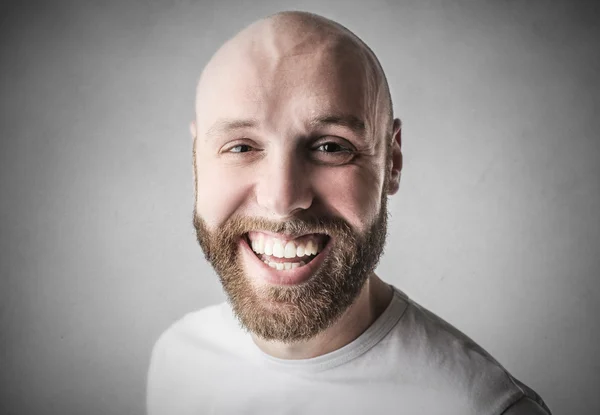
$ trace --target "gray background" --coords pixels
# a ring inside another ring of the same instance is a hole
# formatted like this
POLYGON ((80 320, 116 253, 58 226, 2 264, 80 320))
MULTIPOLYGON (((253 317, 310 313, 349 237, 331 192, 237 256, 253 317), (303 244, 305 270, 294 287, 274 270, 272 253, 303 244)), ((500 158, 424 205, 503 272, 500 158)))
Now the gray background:
POLYGON ((158 335, 181 314, 224 299, 214 273, 204 262, 190 223, 193 198, 189 123, 193 113, 194 84, 203 65, 220 44, 254 19, 284 9, 310 10, 337 20, 362 37, 377 53, 389 77, 397 115, 403 119, 405 165, 400 192, 391 199, 390 239, 378 274, 476 339, 515 375, 538 391, 556 414, 600 414, 599 308, 600 234, 600 152, 598 110, 600 70, 600 15, 597 3, 544 1, 312 1, 17 2, 1 4, 0 188, 0 414, 143 414, 145 378, 150 349, 158 335))

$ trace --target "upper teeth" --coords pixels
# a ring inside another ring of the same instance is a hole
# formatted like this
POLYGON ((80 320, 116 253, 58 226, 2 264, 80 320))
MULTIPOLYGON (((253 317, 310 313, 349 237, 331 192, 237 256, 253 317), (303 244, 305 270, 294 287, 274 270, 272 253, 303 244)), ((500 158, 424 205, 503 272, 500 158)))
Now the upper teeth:
POLYGON ((261 234, 258 234, 252 238, 251 243, 252 250, 256 253, 270 255, 280 258, 290 258, 316 255, 320 250, 319 244, 312 240, 309 240, 305 242, 295 241, 289 241, 287 242, 261 234))

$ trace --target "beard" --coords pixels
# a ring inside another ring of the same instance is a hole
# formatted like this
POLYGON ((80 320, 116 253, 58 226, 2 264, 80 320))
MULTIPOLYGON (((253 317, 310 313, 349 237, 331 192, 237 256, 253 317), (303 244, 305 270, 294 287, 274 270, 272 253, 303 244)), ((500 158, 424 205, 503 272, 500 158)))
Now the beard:
POLYGON ((193 221, 199 243, 207 259, 218 275, 233 311, 243 328, 263 339, 290 343, 309 340, 335 323, 353 303, 360 293, 365 283, 377 265, 384 248, 387 230, 387 196, 383 196, 379 213, 364 233, 355 232, 345 220, 335 217, 297 217, 284 222, 274 222, 261 218, 234 216, 214 231, 210 231, 195 209, 193 221), (295 285, 265 285, 253 283, 251 277, 246 274, 242 262, 239 243, 249 231, 264 231, 297 235, 315 233, 327 235, 331 248, 314 274, 305 282, 295 285))

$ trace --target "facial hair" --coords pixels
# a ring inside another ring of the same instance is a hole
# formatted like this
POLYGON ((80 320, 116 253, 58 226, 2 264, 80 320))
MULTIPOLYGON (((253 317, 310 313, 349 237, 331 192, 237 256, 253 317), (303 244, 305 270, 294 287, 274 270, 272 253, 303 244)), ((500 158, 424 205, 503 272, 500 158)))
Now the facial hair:
POLYGON ((353 230, 345 220, 337 217, 316 217, 294 218, 285 222, 274 222, 261 218, 234 216, 216 230, 210 231, 202 218, 194 211, 194 225, 199 243, 207 259, 218 275, 233 311, 243 327, 264 340, 274 340, 286 343, 292 343, 311 339, 335 323, 352 304, 357 297, 369 276, 374 270, 383 252, 387 229, 387 196, 381 199, 381 209, 367 230, 362 234, 353 230), (331 249, 316 272, 304 283, 290 286, 272 285, 254 285, 244 269, 239 245, 241 240, 248 231, 263 231, 296 235, 318 233, 328 235, 331 249))

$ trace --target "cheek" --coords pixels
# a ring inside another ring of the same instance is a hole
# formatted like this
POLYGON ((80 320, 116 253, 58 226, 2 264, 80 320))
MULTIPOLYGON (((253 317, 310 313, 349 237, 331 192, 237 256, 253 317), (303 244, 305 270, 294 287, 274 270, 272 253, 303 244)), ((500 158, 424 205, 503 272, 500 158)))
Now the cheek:
POLYGON ((226 221, 245 201, 251 186, 249 179, 250 175, 240 175, 238 170, 232 169, 226 169, 216 163, 211 163, 207 160, 199 160, 198 163, 204 163, 197 170, 196 205, 196 209, 198 213, 205 221, 209 227, 214 229, 226 221))
POLYGON ((383 177, 375 168, 363 168, 356 166, 349 166, 337 169, 331 169, 323 173, 318 181, 319 185, 318 192, 321 198, 330 209, 338 213, 356 229, 363 231, 373 222, 381 207, 381 196, 383 177))

